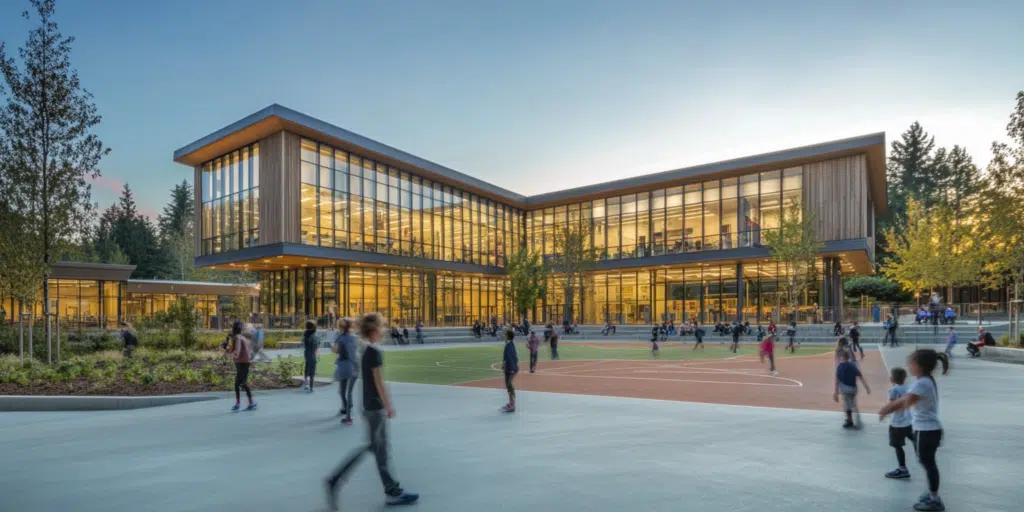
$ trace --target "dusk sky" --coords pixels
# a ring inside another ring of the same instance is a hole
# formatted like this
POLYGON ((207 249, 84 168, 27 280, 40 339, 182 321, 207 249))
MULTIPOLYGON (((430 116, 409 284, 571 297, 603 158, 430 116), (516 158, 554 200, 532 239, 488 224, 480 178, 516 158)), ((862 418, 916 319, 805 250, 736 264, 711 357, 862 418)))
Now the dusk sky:
MULTIPOLYGON (((714 2, 650 1, 393 1, 58 0, 57 20, 63 33, 77 37, 71 59, 104 118, 97 132, 113 152, 102 163, 103 178, 94 186, 94 199, 105 208, 126 181, 134 188, 142 211, 154 216, 167 201, 172 184, 192 176, 188 168, 171 162, 173 150, 275 102, 519 193, 532 194, 880 131, 892 141, 916 119, 935 136, 938 145, 965 145, 980 166, 988 163, 990 142, 1002 138, 1016 92, 1024 88, 1024 1, 976 2, 974 7, 941 7, 947 2, 714 2)), ((12 50, 22 45, 32 25, 19 17, 28 0, 0 1, 0 38, 12 50)))

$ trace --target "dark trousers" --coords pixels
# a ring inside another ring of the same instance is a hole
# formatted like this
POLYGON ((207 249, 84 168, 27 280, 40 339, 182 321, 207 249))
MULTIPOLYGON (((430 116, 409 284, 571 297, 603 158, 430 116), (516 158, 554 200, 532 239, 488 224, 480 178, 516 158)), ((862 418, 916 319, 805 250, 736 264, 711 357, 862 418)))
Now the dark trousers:
POLYGON ((934 431, 921 431, 915 432, 917 454, 920 462, 926 471, 929 489, 933 493, 937 493, 939 489, 940 477, 935 457, 937 450, 941 444, 943 430, 936 430, 934 431))
POLYGON ((306 357, 305 360, 304 378, 308 379, 311 386, 316 373, 317 361, 315 357, 306 357))
POLYGON ((252 393, 247 381, 250 368, 250 363, 241 363, 235 362, 236 372, 236 377, 234 387, 236 398, 236 402, 240 402, 240 391, 244 389, 250 404, 252 401, 252 393))
POLYGON ((538 357, 538 352, 534 351, 531 351, 530 354, 529 362, 530 368, 531 373, 535 371, 536 366, 538 357))
POLYGON ((368 427, 368 443, 355 449, 346 458, 329 476, 327 481, 333 487, 344 481, 348 475, 357 465, 365 454, 370 453, 374 455, 385 493, 392 495, 397 495, 402 493, 399 483, 393 477, 389 468, 388 451, 387 419, 385 410, 364 410, 363 415, 368 427))
POLYGON ((977 344, 968 341, 966 348, 969 353, 972 357, 977 357, 981 354, 977 344))
POLYGON ((559 359, 557 347, 558 343, 557 339, 552 338, 550 342, 551 359, 555 360, 559 359))
POLYGON ((885 336, 883 340, 883 346, 890 342, 893 347, 898 346, 895 329, 890 329, 886 331, 885 336))
POLYGON ((350 378, 344 378, 339 381, 339 392, 341 396, 344 410, 348 418, 351 419, 351 414, 354 404, 352 394, 357 378, 354 377, 350 378))

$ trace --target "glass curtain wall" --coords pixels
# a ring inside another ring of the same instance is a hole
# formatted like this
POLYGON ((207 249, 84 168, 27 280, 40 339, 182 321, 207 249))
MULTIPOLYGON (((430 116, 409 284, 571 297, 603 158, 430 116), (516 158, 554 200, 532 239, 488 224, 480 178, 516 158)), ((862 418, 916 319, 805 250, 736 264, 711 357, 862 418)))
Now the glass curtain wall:
POLYGON ((422 320, 426 326, 467 325, 476 320, 487 321, 494 318, 501 322, 512 320, 512 310, 506 278, 400 269, 366 268, 341 266, 260 272, 261 298, 265 313, 275 317, 274 326, 285 327, 290 322, 298 326, 305 317, 324 317, 332 313, 355 317, 367 312, 381 312, 394 325, 412 326, 422 320))
POLYGON ((628 259, 669 254, 758 246, 762 245, 764 231, 778 228, 781 206, 793 200, 800 200, 802 192, 802 168, 792 168, 749 174, 734 178, 709 181, 531 211, 526 213, 526 241, 531 250, 538 251, 548 260, 555 255, 554 234, 580 222, 589 223, 592 245, 598 249, 602 260, 628 259))
MULTIPOLYGON (((578 292, 574 301, 575 321, 588 324, 600 324, 607 321, 619 324, 647 324, 670 320, 678 323, 699 320, 705 323, 735 320, 742 297, 742 318, 754 324, 760 319, 766 321, 770 316, 778 320, 790 312, 781 282, 785 275, 774 262, 753 262, 743 264, 743 287, 738 279, 736 264, 684 267, 651 270, 595 272, 587 277, 581 305, 578 292)), ((565 303, 562 278, 554 276, 549 278, 546 297, 534 312, 533 320, 537 322, 561 324, 565 303)), ((801 320, 812 311, 818 297, 817 274, 810 276, 810 285, 794 298, 801 320)))
POLYGON ((201 223, 201 255, 214 254, 258 245, 259 235, 259 143, 229 153, 203 164, 199 183, 202 208, 201 223))
POLYGON ((447 185, 441 184, 364 157, 303 138, 301 146, 301 241, 305 244, 493 266, 504 266, 507 255, 520 245, 523 232, 522 211, 447 185))

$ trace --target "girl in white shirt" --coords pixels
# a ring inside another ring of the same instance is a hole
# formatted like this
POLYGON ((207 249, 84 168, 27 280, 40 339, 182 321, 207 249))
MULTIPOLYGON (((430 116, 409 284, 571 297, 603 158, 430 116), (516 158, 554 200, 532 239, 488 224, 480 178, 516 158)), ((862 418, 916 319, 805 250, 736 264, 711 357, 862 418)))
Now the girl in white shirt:
POLYGON ((941 443, 943 431, 939 416, 937 385, 932 373, 941 364, 943 375, 948 372, 949 363, 946 355, 931 349, 919 349, 909 355, 907 359, 908 370, 917 380, 902 398, 890 402, 879 411, 880 420, 884 420, 889 414, 910 408, 918 458, 927 473, 928 490, 913 507, 916 511, 944 511, 945 507, 938 493, 940 480, 935 455, 941 443))

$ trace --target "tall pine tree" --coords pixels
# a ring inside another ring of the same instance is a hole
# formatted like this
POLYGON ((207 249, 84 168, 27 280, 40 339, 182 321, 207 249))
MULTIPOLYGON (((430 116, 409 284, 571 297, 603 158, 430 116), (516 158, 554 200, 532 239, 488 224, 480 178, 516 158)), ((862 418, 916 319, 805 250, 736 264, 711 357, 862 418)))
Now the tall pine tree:
MULTIPOLYGON (((128 184, 125 184, 118 202, 108 207, 101 218, 101 233, 104 226, 109 226, 110 231, 109 238, 127 257, 129 263, 137 265, 133 276, 140 278, 159 278, 167 276, 169 263, 167 256, 159 243, 155 227, 147 218, 139 213, 133 194, 128 184)), ((112 247, 108 254, 116 254, 112 247)))
POLYGON ((188 180, 184 180, 179 184, 175 185, 171 192, 171 201, 164 206, 162 214, 158 218, 158 224, 161 238, 165 240, 175 232, 183 235, 188 223, 194 223, 195 208, 192 185, 188 180))
MULTIPOLYGON (((8 202, 9 208, 23 216, 26 226, 21 236, 39 238, 35 255, 47 270, 63 246, 73 241, 76 234, 83 231, 91 212, 90 189, 86 179, 99 176, 99 162, 109 151, 92 131, 102 121, 91 95, 82 86, 70 60, 73 38, 62 36, 54 19, 55 0, 30 0, 38 25, 30 31, 25 44, 18 51, 18 61, 9 56, 5 46, 0 42, 0 70, 8 93, 5 104, 0 109, 0 165, 5 176, 0 192, 8 202)), ((48 269, 42 277, 44 313, 49 313, 49 289, 47 285, 48 269)), ((22 16, 28 21, 33 17, 26 11, 22 16)))

